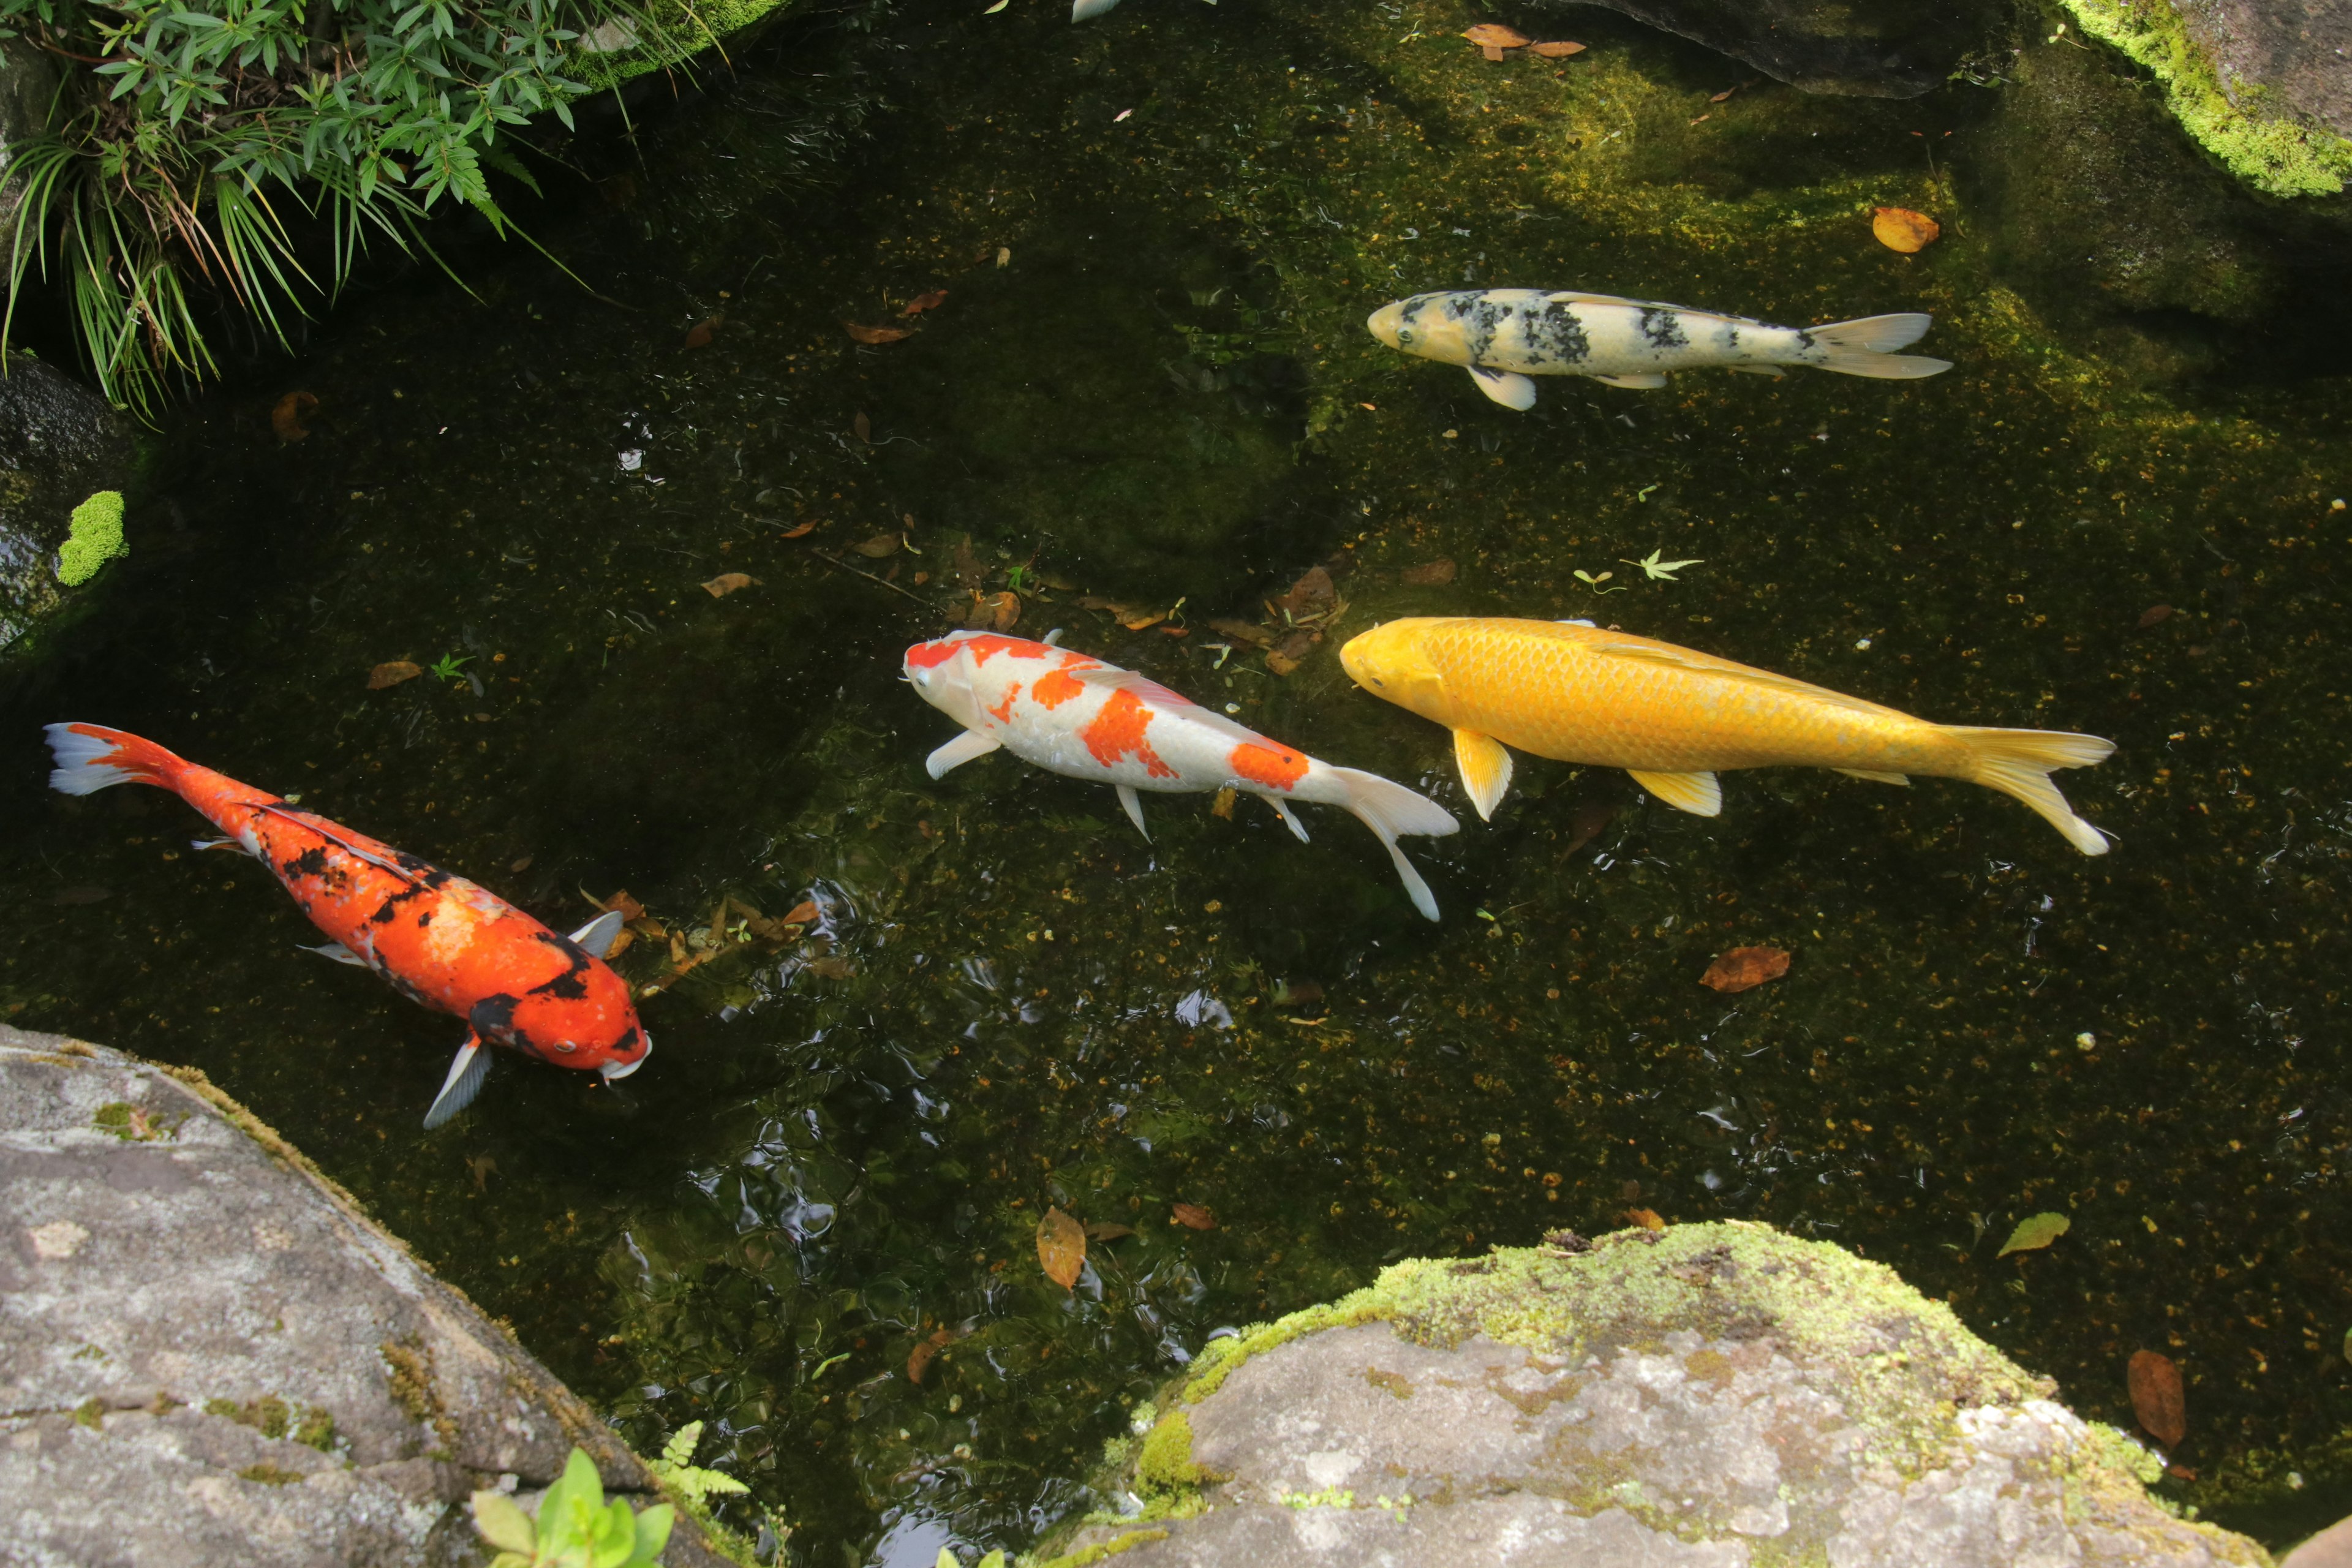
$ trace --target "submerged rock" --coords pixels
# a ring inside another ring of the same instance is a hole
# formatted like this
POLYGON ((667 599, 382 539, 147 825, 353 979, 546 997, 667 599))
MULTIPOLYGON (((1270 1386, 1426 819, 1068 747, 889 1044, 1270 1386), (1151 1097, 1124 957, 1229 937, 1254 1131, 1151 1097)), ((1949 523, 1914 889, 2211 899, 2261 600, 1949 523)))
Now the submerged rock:
MULTIPOLYGON (((123 490, 131 479, 133 449, 127 421, 97 395, 37 358, 9 355, 0 380, 0 661, 22 658, 29 647, 24 639, 37 627, 56 622, 91 591, 90 577, 105 557, 74 561, 61 570, 60 558, 76 531, 74 512, 100 492, 123 490)), ((93 553, 88 542, 77 557, 93 553)))
POLYGON ((1066 1529, 1040 1556, 1119 1551, 1123 1565, 1398 1562, 1727 1568, 1749 1563, 1827 1561, 1845 1568, 2006 1568, 2019 1563, 2265 1564, 2269 1557, 2249 1540, 2174 1517, 2145 1490, 2159 1462, 2116 1430, 2076 1418, 2030 1376, 1882 1266, 1751 1223, 1637 1230, 1462 1260, 1408 1260, 1358 1294, 1211 1344, 1134 1444, 1114 1445, 1112 1475, 1097 1485, 1129 1506, 1066 1529))
MULTIPOLYGON (((583 1403, 275 1134, 196 1074, 159 1068, 80 1041, 0 1027, 0 1506, 11 1531, 6 1561, 29 1564, 440 1564, 488 1561, 464 1509, 474 1487, 516 1487, 527 1506, 579 1445, 596 1463, 608 1490, 649 1503, 655 1478, 583 1403)), ((673 1568, 724 1563, 684 1517, 664 1558, 673 1568)))
POLYGON ((1938 4, 1932 0, 1877 0, 1865 4, 1827 4, 1818 0, 1553 0, 1553 5, 1600 5, 1743 61, 1771 77, 1809 92, 1888 98, 1914 98, 1943 85, 1964 58, 1981 48, 2006 19, 2005 8, 1979 3, 1938 4))

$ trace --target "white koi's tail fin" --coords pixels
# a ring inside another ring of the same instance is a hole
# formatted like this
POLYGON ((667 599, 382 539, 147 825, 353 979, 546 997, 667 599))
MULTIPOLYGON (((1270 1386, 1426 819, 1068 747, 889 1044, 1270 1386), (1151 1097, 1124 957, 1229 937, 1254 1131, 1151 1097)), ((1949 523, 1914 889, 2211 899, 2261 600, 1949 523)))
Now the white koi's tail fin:
POLYGON ((1074 0, 1071 19, 1073 23, 1081 22, 1103 14, 1115 7, 1120 0, 1074 0))
POLYGON ((130 733, 90 723, 53 723, 44 729, 57 765, 49 777, 52 789, 70 795, 89 795, 124 783, 138 783, 173 789, 172 776, 183 761, 164 748, 130 733))
POLYGON ((1433 922, 1440 918, 1435 900, 1425 881, 1402 854, 1396 841, 1400 836, 1445 836, 1458 831, 1458 823, 1443 806, 1414 791, 1382 777, 1357 770, 1334 767, 1330 771, 1344 790, 1344 799, 1338 803, 1370 826, 1387 849, 1417 910, 1433 922))
POLYGON ((2053 770, 2097 764, 2114 752, 2114 743, 2095 736, 2063 732, 1946 726, 1945 732, 1969 744, 1978 763, 1973 781, 2018 798, 2056 827, 2079 850, 2087 855, 2105 855, 2111 845, 2105 834, 2075 814, 2048 776, 2053 770))
POLYGON ((1932 317, 1920 313, 1895 313, 1813 327, 1806 331, 1822 357, 1813 362, 1819 368, 1848 374, 1884 379, 1915 379, 1931 376, 1951 368, 1950 362, 1922 356, 1904 355, 1895 352, 1917 342, 1932 326, 1932 317))

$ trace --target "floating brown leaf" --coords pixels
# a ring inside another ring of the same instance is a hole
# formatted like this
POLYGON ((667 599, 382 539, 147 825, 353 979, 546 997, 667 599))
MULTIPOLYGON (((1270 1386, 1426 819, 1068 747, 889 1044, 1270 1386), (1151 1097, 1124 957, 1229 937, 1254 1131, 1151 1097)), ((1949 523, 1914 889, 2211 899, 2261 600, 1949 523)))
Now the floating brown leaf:
POLYGON ((699 584, 708 593, 715 598, 721 598, 733 592, 754 584, 758 580, 740 571, 723 574, 699 584))
POLYGON ((273 431, 283 444, 304 440, 310 432, 303 420, 320 405, 317 397, 306 391, 295 391, 283 395, 273 406, 270 416, 273 431))
POLYGON ((534 857, 526 854, 509 863, 509 872, 519 874, 527 870, 532 863, 534 857))
POLYGON ((1665 1226, 1665 1222, 1657 1213, 1645 1207, 1638 1207, 1626 1210, 1623 1216, 1629 1222, 1644 1229, 1661 1232, 1665 1226))
POLYGON ((931 1361, 958 1336, 952 1331, 942 1327, 916 1345, 910 1352, 907 1364, 909 1382, 919 1384, 931 1361))
POLYGON ((588 900, 592 904, 604 910, 620 912, 625 921, 634 922, 645 920, 646 912, 643 905, 625 889, 620 889, 604 900, 588 900))
POLYGON ((1482 23, 1468 29, 1460 36, 1479 47, 1485 58, 1492 62, 1504 59, 1504 50, 1526 47, 1532 41, 1511 27, 1496 24, 1482 23))
POLYGON ((367 682, 368 689, 382 689, 418 677, 423 673, 421 667, 409 660, 394 660, 379 664, 371 670, 367 682))
POLYGON ((1791 955, 1784 950, 1765 946, 1734 948, 1717 957, 1701 978, 1701 983, 1719 992, 1733 994, 1748 991, 1787 973, 1791 955))
POLYGON ((1198 1205, 1177 1201, 1171 1207, 1171 1218, 1175 1222, 1195 1231, 1205 1231, 1216 1228, 1216 1222, 1211 1211, 1198 1205))
POLYGON ((2152 606, 2142 613, 2137 621, 2138 629, 2147 629, 2163 622, 2177 613, 2173 606, 2160 604, 2152 606))
POLYGON ((1900 253, 1910 254, 1922 250, 1938 237, 1941 228, 1932 218, 1910 209, 1882 207, 1875 210, 1872 226, 1874 236, 1885 247, 1900 253))
POLYGON ((910 318, 937 308, 945 302, 948 297, 948 291, 941 289, 927 292, 909 301, 903 309, 902 315, 910 318))
POLYGON ((1234 639, 1259 647, 1270 647, 1276 640, 1274 633, 1261 626, 1230 618, 1213 619, 1209 624, 1211 629, 1234 639))
POLYGON ((1008 631, 1018 622, 1021 611, 1021 602, 1017 595, 1007 590, 988 595, 973 590, 961 614, 959 623, 964 629, 1008 631))
POLYGON ((1454 582, 1457 574, 1457 566, 1451 559, 1441 559, 1407 568, 1402 574, 1402 581, 1408 585, 1445 585, 1454 582))
POLYGON ((868 326, 845 321, 844 326, 853 339, 861 344, 878 345, 902 341, 913 335, 910 329, 883 326, 868 326))
POLYGON ((1295 618, 1304 618, 1319 614, 1332 606, 1337 597, 1336 587, 1328 570, 1318 565, 1309 569, 1298 578, 1286 594, 1271 603, 1277 611, 1286 611, 1295 618))
POLYGON ((1588 799, 1579 803, 1571 814, 1570 840, 1562 851, 1563 856, 1573 853, 1591 841, 1612 821, 1619 808, 1615 801, 1588 799))
POLYGON ((782 918, 782 924, 814 924, 820 919, 820 912, 814 901, 803 900, 782 918))
POLYGON ((856 543, 853 547, 858 553, 872 559, 883 559, 899 552, 903 542, 900 534, 885 532, 877 534, 856 543))
POLYGON ((1538 41, 1529 46, 1531 52, 1539 57, 1549 58, 1566 58, 1584 51, 1587 47, 1580 43, 1570 41, 1538 41))
POLYGON ((1039 1258, 1045 1275, 1066 1289, 1073 1289, 1086 1260, 1087 1233, 1079 1222, 1055 1207, 1049 1207, 1036 1227, 1035 1242, 1039 1258))
POLYGON ((706 319, 689 330, 684 340, 681 352, 703 348, 711 342, 718 328, 724 323, 725 318, 722 313, 706 319))
POLYGON ((1211 808, 1213 816, 1225 820, 1231 820, 1238 792, 1230 786, 1220 788, 1213 796, 1211 808))
POLYGON ((793 539, 803 537, 813 531, 817 525, 814 521, 802 522, 783 531, 781 537, 784 539, 793 539))
POLYGON ((1133 1227, 1117 1223, 1096 1222, 1087 1224, 1085 1227, 1086 1234, 1091 1239, 1098 1241, 1109 1241, 1137 1234, 1133 1227))
POLYGON ((2142 1427, 2168 1449, 2180 1443, 2186 1433, 2185 1401, 2182 1379, 2176 1363, 2161 1353, 2141 1349, 2131 1355, 2127 1366, 2127 1384, 2135 1413, 2142 1427))

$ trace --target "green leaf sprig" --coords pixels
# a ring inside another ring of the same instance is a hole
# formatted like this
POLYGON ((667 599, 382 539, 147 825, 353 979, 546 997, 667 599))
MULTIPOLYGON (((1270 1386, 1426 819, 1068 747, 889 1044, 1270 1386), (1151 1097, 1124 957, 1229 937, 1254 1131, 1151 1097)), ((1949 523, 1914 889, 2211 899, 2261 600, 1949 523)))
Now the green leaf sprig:
POLYGON ((653 1568, 669 1539, 676 1513, 669 1504, 658 1504, 634 1514, 625 1500, 604 1500, 596 1467, 582 1449, 573 1447, 562 1477, 543 1494, 536 1521, 506 1494, 488 1489, 474 1492, 470 1504, 478 1532, 499 1551, 490 1568, 653 1568))

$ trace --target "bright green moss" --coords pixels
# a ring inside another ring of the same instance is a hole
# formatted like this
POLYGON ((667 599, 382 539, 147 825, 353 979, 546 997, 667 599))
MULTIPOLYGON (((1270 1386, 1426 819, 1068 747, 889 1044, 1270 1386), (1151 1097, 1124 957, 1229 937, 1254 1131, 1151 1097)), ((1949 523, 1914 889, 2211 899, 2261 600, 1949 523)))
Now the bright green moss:
POLYGON ((2189 35, 2170 5, 2159 0, 2063 0, 2066 9, 2087 34, 2116 48, 2152 73, 2165 89, 2171 109, 2189 133, 2239 177, 2267 194, 2284 196, 2334 195, 2352 171, 2352 142, 2290 121, 2255 118, 2231 100, 2210 58, 2189 35))
POLYGON ((71 511, 69 534, 60 552, 57 570, 58 580, 68 586, 79 586, 93 578, 108 560, 129 553, 124 536, 124 501, 121 491, 100 490, 92 495, 71 511))
POLYGON ((1162 1528, 1129 1531, 1108 1542, 1090 1545, 1073 1552, 1035 1564, 1035 1568, 1087 1568, 1107 1559, 1148 1543, 1167 1539, 1170 1532, 1162 1528))
POLYGON ((1166 1493, 1198 1487, 1213 1478, 1193 1460, 1192 1447, 1192 1436, 1188 1416, 1179 1409, 1160 1419, 1145 1440, 1137 1462, 1138 1486, 1148 1491, 1166 1493))

